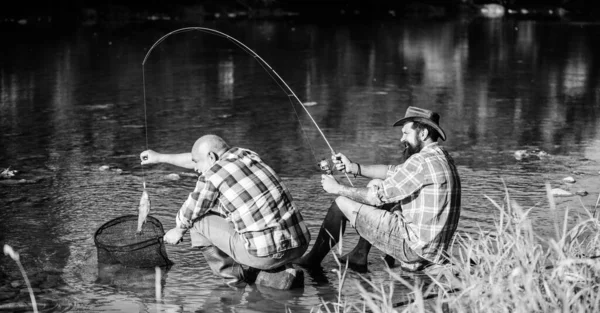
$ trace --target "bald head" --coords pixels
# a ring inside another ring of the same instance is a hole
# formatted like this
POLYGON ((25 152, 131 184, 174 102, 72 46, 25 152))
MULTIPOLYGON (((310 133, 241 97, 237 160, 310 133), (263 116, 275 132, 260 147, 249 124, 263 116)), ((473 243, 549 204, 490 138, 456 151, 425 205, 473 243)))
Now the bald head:
POLYGON ((191 151, 192 161, 195 162, 195 170, 200 173, 203 173, 211 167, 220 157, 224 152, 230 149, 229 145, 220 137, 215 135, 206 135, 199 138, 194 144, 191 151))
POLYGON ((219 155, 230 148, 228 144, 220 137, 216 135, 208 134, 210 135, 205 135, 196 140, 192 149, 192 153, 197 152, 195 153, 207 154, 213 152, 219 155))

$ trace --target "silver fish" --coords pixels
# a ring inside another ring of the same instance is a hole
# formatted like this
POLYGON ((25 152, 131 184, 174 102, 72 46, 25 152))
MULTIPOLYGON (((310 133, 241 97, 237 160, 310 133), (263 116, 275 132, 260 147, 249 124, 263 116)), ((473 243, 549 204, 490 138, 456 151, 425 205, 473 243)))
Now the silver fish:
POLYGON ((145 222, 150 210, 150 202, 148 194, 145 188, 144 188, 140 201, 139 207, 138 224, 137 232, 139 233, 142 231, 142 227, 145 222))

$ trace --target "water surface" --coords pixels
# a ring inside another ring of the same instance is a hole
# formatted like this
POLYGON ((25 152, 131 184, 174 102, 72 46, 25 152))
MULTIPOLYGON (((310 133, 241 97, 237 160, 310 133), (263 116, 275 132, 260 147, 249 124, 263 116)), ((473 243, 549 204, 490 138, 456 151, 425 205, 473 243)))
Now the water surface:
MULTIPOLYGON (((154 272, 99 273, 88 261, 95 252, 93 234, 104 222, 136 211, 144 179, 152 201, 152 213, 168 229, 175 227, 174 216, 195 183, 191 176, 172 181, 167 175, 184 171, 168 165, 139 166, 138 154, 146 148, 164 152, 188 152, 196 138, 210 132, 225 137, 233 145, 253 149, 278 171, 301 209, 314 237, 333 197, 320 189, 317 161, 330 155, 329 149, 305 112, 274 81, 253 57, 221 37, 199 32, 172 35, 153 51, 145 65, 146 109, 143 104, 142 61, 151 44, 174 28, 131 28, 102 32, 84 28, 70 34, 44 33, 5 34, 0 63, 0 168, 12 166, 28 184, 0 184, 0 240, 18 250, 29 273, 34 277, 58 275, 61 283, 46 285, 37 297, 52 300, 49 311, 230 312, 306 312, 323 301, 336 301, 338 284, 333 257, 323 261, 324 272, 305 276, 305 289, 282 292, 252 286, 236 291, 221 286, 200 255, 189 246, 189 239, 167 250, 175 264, 163 278, 162 302, 155 303, 154 272), (98 170, 103 165, 111 166, 109 171, 98 170)), ((361 163, 395 164, 399 158, 400 129, 391 126, 411 104, 440 112, 442 125, 449 137, 443 144, 454 158, 461 174, 463 189, 460 234, 491 228, 498 214, 490 200, 502 203, 506 192, 523 207, 530 208, 535 227, 542 237, 552 235, 554 216, 546 204, 545 183, 573 191, 586 189, 589 196, 557 199, 561 213, 568 206, 574 213, 593 206, 600 187, 598 176, 600 156, 600 48, 597 43, 599 24, 474 19, 457 21, 390 22, 350 25, 316 25, 275 22, 247 22, 206 25, 236 37, 268 62, 302 101, 317 103, 308 109, 334 149, 361 163), (539 160, 516 161, 515 150, 542 150, 550 155, 539 160), (572 175, 578 182, 568 186, 560 180, 572 175)), ((372 252, 369 277, 378 283, 387 281, 381 252, 372 252)), ((2 286, 20 278, 14 262, 3 256, 0 260, 2 286)), ((342 249, 347 252, 358 238, 350 229, 342 249)), ((342 289, 347 296, 358 293, 353 278, 342 289)), ((398 285, 399 300, 407 290, 398 285)), ((365 185, 367 180, 353 180, 354 185, 365 185)))

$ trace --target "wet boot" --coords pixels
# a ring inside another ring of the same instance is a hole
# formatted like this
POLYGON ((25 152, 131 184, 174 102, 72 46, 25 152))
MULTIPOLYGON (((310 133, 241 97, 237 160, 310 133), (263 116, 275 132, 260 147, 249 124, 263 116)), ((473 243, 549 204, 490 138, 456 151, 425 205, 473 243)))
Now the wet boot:
POLYGON ((335 201, 334 201, 328 211, 322 224, 315 242, 311 250, 307 254, 293 262, 293 263, 305 268, 313 268, 320 267, 321 262, 329 252, 338 242, 340 238, 340 235, 344 233, 347 219, 339 208, 335 201))
POLYGON ((244 271, 243 267, 237 263, 228 255, 214 246, 207 246, 200 249, 206 261, 214 273, 223 278, 224 283, 232 287, 242 288, 246 286, 244 271))

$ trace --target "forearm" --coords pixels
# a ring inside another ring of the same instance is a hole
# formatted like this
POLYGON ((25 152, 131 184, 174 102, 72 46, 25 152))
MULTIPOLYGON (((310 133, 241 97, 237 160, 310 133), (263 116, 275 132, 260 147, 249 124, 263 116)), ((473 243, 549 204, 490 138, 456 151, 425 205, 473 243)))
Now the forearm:
POLYGON ((352 173, 358 175, 369 178, 374 179, 385 179, 388 169, 388 165, 365 165, 357 163, 352 163, 351 169, 352 173))
POLYGON ((166 163, 184 168, 189 169, 194 169, 195 167, 195 162, 192 161, 191 153, 182 153, 178 154, 160 154, 159 159, 160 163, 166 163))
POLYGON ((369 188, 357 188, 341 185, 337 194, 357 202, 373 206, 378 206, 383 204, 379 198, 372 192, 370 192, 369 188))

